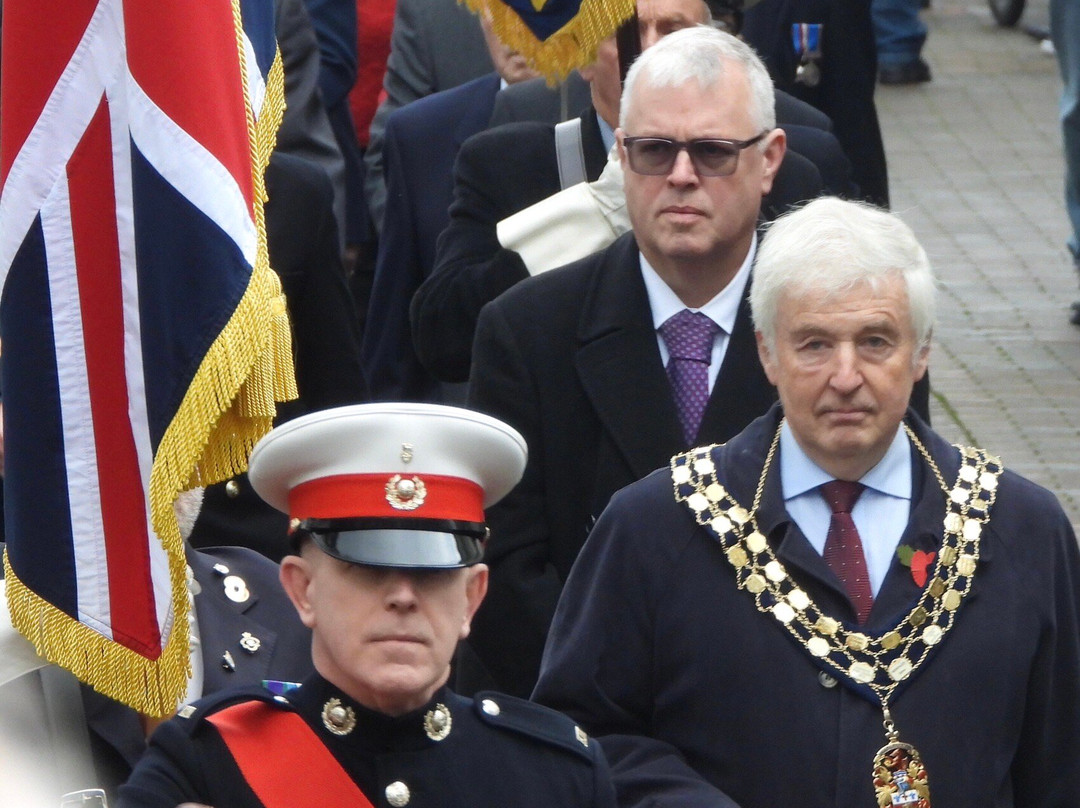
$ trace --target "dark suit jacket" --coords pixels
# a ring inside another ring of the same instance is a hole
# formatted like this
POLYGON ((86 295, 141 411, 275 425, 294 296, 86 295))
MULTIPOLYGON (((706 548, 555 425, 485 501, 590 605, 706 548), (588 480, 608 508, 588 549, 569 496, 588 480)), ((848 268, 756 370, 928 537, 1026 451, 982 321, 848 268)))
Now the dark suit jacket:
MULTIPOLYGON (((256 685, 266 678, 299 683, 312 672, 310 632, 300 621, 278 580, 278 566, 252 551, 237 547, 220 547, 204 552, 188 550, 188 562, 201 589, 196 602, 203 667, 203 694, 208 695, 227 688, 256 685), (234 602, 225 595, 225 578, 230 575, 240 576, 251 596, 244 602, 234 602), (253 654, 241 649, 240 638, 246 632, 259 639, 259 647, 253 654), (236 668, 229 670, 223 665, 223 656, 228 651, 236 668), (227 572, 215 570, 215 565, 225 565, 227 572)), ((147 747, 137 712, 83 685, 83 700, 95 764, 102 786, 111 792, 124 781, 147 747)))
MULTIPOLYGON (((880 703, 866 689, 834 676, 772 617, 758 612, 752 595, 736 587, 733 570, 717 540, 675 498, 670 470, 662 469, 612 497, 569 578, 552 629, 535 698, 569 715, 598 737, 612 765, 620 805, 625 808, 670 807, 875 806, 871 774, 874 753, 885 744, 880 703)), ((984 527, 972 590, 956 612, 955 625, 890 700, 900 738, 921 751, 934 806, 1065 806, 1075 803, 1074 784, 1080 774, 1080 564, 1075 536, 1053 494, 1007 471, 1000 477, 990 523, 984 527)), ((785 512, 775 460, 757 516, 759 528, 793 579, 828 615, 850 623, 855 613, 838 579, 785 512)), ((744 507, 750 508, 779 414, 778 408, 711 455, 720 481, 744 507)), ((945 497, 923 460, 914 452, 912 513, 900 543, 929 553, 940 550, 945 497)), ((895 556, 868 618, 867 633, 881 637, 912 609, 923 591, 895 556)), ((956 479, 960 454, 922 423, 908 418, 949 484, 956 479)))
MULTIPOLYGON (((517 123, 496 127, 474 136, 463 145, 455 165, 454 201, 450 209, 450 223, 439 239, 435 271, 421 286, 412 301, 411 318, 414 347, 421 363, 436 378, 452 383, 468 379, 473 338, 481 306, 529 275, 519 255, 498 244, 497 222, 560 191, 553 124, 517 123)), ((815 164, 794 152, 784 162, 775 179, 773 191, 763 201, 762 210, 767 219, 774 218, 795 203, 815 197, 821 192, 823 181, 815 164)), ((588 179, 594 181, 605 167, 607 158, 595 112, 591 108, 582 114, 582 142, 588 179)))
POLYGON ((548 86, 545 78, 539 77, 514 84, 500 90, 496 97, 488 126, 493 128, 507 123, 540 120, 556 122, 574 117, 584 108, 591 105, 591 86, 574 70, 554 91, 548 86))
POLYGON ((319 165, 331 180, 333 191, 333 207, 340 249, 343 243, 346 221, 346 163, 319 91, 321 58, 316 34, 303 0, 275 0, 275 31, 283 62, 286 109, 277 136, 277 150, 310 160, 319 165))
MULTIPOLYGON (((847 198, 858 198, 860 191, 854 180, 853 166, 833 133, 816 127, 786 123, 781 126, 786 133, 789 151, 807 158, 818 171, 822 185, 821 194, 847 198)), ((789 155, 785 155, 785 163, 789 161, 789 155)))
MULTIPOLYGON (((495 127, 471 137, 460 149, 454 171, 454 200, 450 208, 450 223, 439 238, 435 271, 419 288, 410 308, 414 346, 421 362, 434 377, 452 383, 468 379, 472 339, 479 313, 484 304, 529 275, 519 255, 499 245, 496 228, 499 221, 550 196, 560 189, 553 124, 525 122, 495 127)), ((594 181, 605 167, 607 156, 595 114, 591 109, 582 116, 582 141, 588 178, 594 181)))
POLYGON ((774 80, 776 87, 812 104, 832 118, 834 132, 853 166, 855 179, 864 199, 886 207, 889 201, 885 154, 874 99, 877 76, 877 58, 869 4, 866 0, 762 0, 746 12, 742 36, 761 56, 774 80), (823 23, 820 85, 813 88, 794 82, 798 61, 792 41, 792 26, 796 23, 823 23))
POLYGON ((380 240, 370 307, 363 340, 362 361, 375 400, 438 400, 441 395, 439 382, 426 372, 413 351, 408 307, 417 288, 430 275, 435 262, 436 240, 448 222, 448 211, 453 194, 453 164, 462 142, 486 127, 501 83, 498 74, 493 73, 462 85, 422 98, 395 111, 388 119, 384 135, 383 160, 387 191, 385 220, 380 240))
POLYGON ((393 111, 427 95, 454 87, 489 73, 493 67, 478 18, 456 0, 397 0, 389 55, 383 85, 385 96, 375 113, 369 129, 370 137, 365 155, 365 193, 374 224, 381 231, 385 201, 385 188, 382 162, 383 136, 388 117, 393 111))
MULTIPOLYGON (((501 690, 528 694, 534 683, 547 630, 561 588, 593 522, 613 492, 666 463, 671 455, 686 448, 669 382, 662 364, 633 234, 626 234, 604 251, 522 283, 486 307, 478 325, 469 404, 518 428, 527 441, 530 455, 524 477, 512 493, 486 513, 492 534, 487 550, 491 578, 488 598, 475 619, 470 642, 501 690)), ((699 442, 724 441, 768 408, 776 397, 759 364, 748 305, 744 299, 699 432, 699 442)))

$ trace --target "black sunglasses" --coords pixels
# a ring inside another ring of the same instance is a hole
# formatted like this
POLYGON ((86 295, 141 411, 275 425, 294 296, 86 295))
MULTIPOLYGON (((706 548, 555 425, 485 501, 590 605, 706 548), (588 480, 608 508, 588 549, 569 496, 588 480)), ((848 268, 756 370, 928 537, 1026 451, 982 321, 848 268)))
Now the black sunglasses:
POLYGON ((642 175, 665 175, 670 173, 680 151, 686 149, 698 174, 702 176, 728 176, 736 170, 740 152, 762 140, 769 132, 764 131, 749 140, 738 140, 703 138, 685 142, 661 137, 624 137, 623 141, 631 170, 642 175))

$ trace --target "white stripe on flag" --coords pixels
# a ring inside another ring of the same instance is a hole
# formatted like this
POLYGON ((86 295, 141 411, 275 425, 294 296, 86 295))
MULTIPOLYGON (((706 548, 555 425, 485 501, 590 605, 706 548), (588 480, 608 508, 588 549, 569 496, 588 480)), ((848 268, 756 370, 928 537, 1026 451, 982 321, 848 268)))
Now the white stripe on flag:
POLYGON ((244 55, 249 95, 255 120, 259 118, 265 98, 266 86, 264 78, 260 70, 252 44, 246 32, 243 37, 244 55))
POLYGON ((200 143, 194 139, 162 111, 129 74, 128 78, 130 125, 132 138, 142 153, 167 182, 212 220, 238 245, 245 260, 251 267, 255 263, 257 236, 253 219, 239 186, 226 168, 200 143))
POLYGON ((83 327, 70 214, 70 203, 66 175, 62 176, 41 209, 41 215, 48 271, 68 493, 74 548, 79 620, 112 639, 108 575, 95 440, 90 401, 83 327))

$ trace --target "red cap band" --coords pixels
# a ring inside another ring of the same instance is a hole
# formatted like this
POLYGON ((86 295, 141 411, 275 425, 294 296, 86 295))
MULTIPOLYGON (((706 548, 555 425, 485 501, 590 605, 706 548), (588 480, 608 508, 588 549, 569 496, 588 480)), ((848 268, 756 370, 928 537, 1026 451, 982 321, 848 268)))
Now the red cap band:
POLYGON ((292 517, 302 519, 312 518, 321 519, 377 517, 407 517, 454 520, 480 523, 484 522, 483 507, 483 489, 477 483, 463 478, 435 475, 382 474, 353 474, 317 478, 298 485, 289 492, 289 510, 292 517))

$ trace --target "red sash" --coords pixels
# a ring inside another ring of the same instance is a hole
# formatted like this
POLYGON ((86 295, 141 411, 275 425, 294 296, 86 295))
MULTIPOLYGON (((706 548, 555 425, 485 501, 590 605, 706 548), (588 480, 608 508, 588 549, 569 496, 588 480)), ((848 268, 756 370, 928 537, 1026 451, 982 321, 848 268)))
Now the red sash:
POLYGON ((222 737, 249 786, 266 808, 324 808, 328 805, 353 805, 359 808, 373 808, 371 803, 302 718, 291 711, 279 709, 259 700, 234 705, 207 717, 222 737), (301 766, 291 765, 296 760, 301 766))

